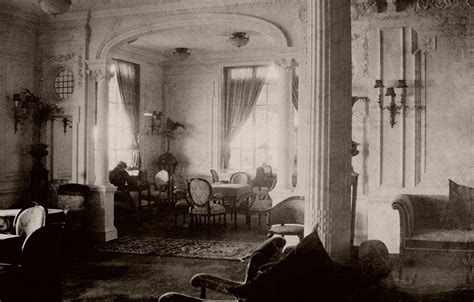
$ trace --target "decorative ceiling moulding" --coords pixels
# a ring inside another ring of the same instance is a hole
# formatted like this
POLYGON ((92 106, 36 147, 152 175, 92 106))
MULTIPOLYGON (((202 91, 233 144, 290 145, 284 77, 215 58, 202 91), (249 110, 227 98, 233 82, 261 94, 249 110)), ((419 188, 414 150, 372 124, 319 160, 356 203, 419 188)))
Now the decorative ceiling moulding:
POLYGON ((417 9, 427 10, 430 9, 459 9, 474 8, 474 0, 417 0, 417 6, 416 4, 417 9))
MULTIPOLYGON (((235 63, 242 62, 248 65, 248 62, 264 62, 273 63, 271 58, 278 57, 290 57, 295 58, 297 62, 301 62, 305 56, 300 53, 297 49, 293 48, 289 48, 280 52, 280 51, 271 50, 253 51, 251 53, 247 52, 224 52, 204 54, 194 54, 189 58, 183 62, 180 62, 180 64, 190 65, 201 64, 218 64, 226 62, 227 63, 235 63)), ((171 66, 176 64, 176 62, 170 61, 163 62, 163 66, 171 66)))
POLYGON ((284 33, 275 25, 265 20, 259 18, 235 14, 221 14, 205 13, 203 14, 192 14, 162 17, 151 20, 146 20, 132 26, 117 30, 117 31, 109 34, 111 38, 105 41, 97 51, 96 58, 105 58, 108 52, 114 47, 125 44, 129 41, 139 37, 149 35, 155 32, 170 30, 175 28, 192 27, 197 27, 209 24, 210 19, 215 26, 223 25, 229 27, 241 27, 243 23, 248 28, 258 32, 265 36, 269 37, 273 42, 275 49, 283 49, 289 47, 290 44, 284 33))
POLYGON ((307 0, 218 0, 202 0, 198 1, 192 0, 181 0, 177 1, 169 0, 96 0, 75 0, 72 7, 74 11, 83 11, 81 10, 92 11, 93 18, 100 18, 117 17, 131 15, 155 13, 166 13, 170 12, 175 13, 179 10, 183 10, 187 13, 199 10, 222 8, 232 9, 237 7, 239 8, 252 7, 264 5, 293 4, 307 5, 307 0), (133 12, 130 8, 132 2, 133 12), (114 10, 109 8, 114 6, 114 10))

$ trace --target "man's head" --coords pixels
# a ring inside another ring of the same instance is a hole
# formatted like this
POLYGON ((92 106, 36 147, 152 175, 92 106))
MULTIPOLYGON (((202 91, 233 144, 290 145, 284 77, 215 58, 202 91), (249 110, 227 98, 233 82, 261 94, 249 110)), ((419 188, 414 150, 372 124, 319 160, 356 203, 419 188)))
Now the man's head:
POLYGON ((121 169, 122 170, 126 169, 127 168, 127 164, 125 162, 121 161, 119 161, 117 165, 117 167, 121 169))

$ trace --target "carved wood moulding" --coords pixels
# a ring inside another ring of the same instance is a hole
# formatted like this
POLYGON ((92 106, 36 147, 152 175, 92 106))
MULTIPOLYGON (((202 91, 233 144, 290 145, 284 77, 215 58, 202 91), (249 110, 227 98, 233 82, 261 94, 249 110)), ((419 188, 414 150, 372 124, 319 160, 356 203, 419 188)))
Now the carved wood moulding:
POLYGON ((425 10, 432 9, 458 9, 473 8, 474 6, 474 0, 417 0, 417 8, 425 10))

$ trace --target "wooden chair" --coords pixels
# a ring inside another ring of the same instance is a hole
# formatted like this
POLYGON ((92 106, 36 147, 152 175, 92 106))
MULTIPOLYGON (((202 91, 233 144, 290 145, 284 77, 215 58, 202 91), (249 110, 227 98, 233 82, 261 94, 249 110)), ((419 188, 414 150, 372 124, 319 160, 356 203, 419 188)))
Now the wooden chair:
POLYGON ((174 224, 177 225, 177 218, 179 214, 182 214, 183 220, 183 225, 186 220, 186 216, 189 212, 190 203, 188 200, 187 182, 182 175, 174 175, 175 183, 175 188, 173 192, 174 196, 175 204, 174 203, 175 211, 174 224))
POLYGON ((210 169, 211 176, 212 178, 212 182, 215 183, 229 183, 229 181, 227 180, 220 180, 219 176, 216 170, 212 169, 210 169))
POLYGON ((61 292, 61 279, 62 257, 61 247, 64 226, 56 224, 51 224, 39 228, 35 230, 27 237, 22 246, 19 263, 0 263, 0 297, 1 301, 62 301, 61 292))
POLYGON ((300 196, 293 196, 285 199, 268 210, 268 217, 267 224, 269 229, 268 232, 268 237, 272 237, 275 234, 283 236, 288 235, 294 235, 299 237, 300 241, 304 238, 304 197, 300 196))
MULTIPOLYGON (((58 208, 64 210, 65 216, 65 224, 64 224, 66 236, 65 237, 65 248, 68 251, 64 253, 69 256, 70 264, 72 264, 73 257, 82 258, 87 255, 88 239, 85 228, 84 229, 85 221, 86 205, 89 195, 89 187, 86 185, 74 183, 70 183, 68 184, 60 185, 58 188, 58 208)), ((52 222, 48 217, 48 225, 52 222)))
POLYGON ((89 195, 89 188, 87 185, 72 183, 68 184, 60 185, 57 192, 58 198, 58 208, 63 209, 66 215, 66 228, 70 230, 82 230, 84 223, 85 205, 89 195))
POLYGON ((251 184, 251 175, 245 172, 235 172, 237 173, 233 173, 230 178, 230 183, 233 184, 251 184))
POLYGON ((28 206, 22 208, 19 213, 15 216, 13 224, 15 230, 15 234, 19 235, 25 239, 31 235, 34 231, 46 225, 47 209, 38 203, 33 202, 28 206))
POLYGON ((197 219, 201 220, 201 217, 204 217, 207 221, 208 227, 208 231, 210 234, 210 221, 212 217, 215 223, 215 216, 223 216, 224 226, 226 225, 226 208, 221 204, 211 202, 213 196, 211 184, 205 179, 201 178, 192 178, 188 180, 188 190, 190 205, 191 226, 193 227, 198 222, 197 219))
POLYGON ((268 216, 268 212, 272 206, 272 201, 269 194, 274 188, 276 184, 276 179, 272 179, 271 184, 270 182, 269 187, 265 188, 259 188, 260 190, 254 194, 255 196, 255 201, 251 205, 248 211, 248 225, 250 230, 251 224, 251 217, 254 213, 258 215, 258 225, 261 226, 261 219, 262 215, 268 216))

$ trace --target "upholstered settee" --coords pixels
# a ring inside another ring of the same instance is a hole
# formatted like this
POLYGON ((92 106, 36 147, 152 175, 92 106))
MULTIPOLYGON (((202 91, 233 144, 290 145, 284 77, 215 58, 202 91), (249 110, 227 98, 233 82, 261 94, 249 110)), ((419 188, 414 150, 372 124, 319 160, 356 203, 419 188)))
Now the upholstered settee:
POLYGON ((465 229, 453 227, 446 227, 446 217, 448 209, 449 195, 428 195, 402 194, 396 196, 392 204, 393 210, 398 210, 400 217, 400 254, 404 254, 423 250, 428 251, 451 251, 474 252, 474 229, 465 229))

